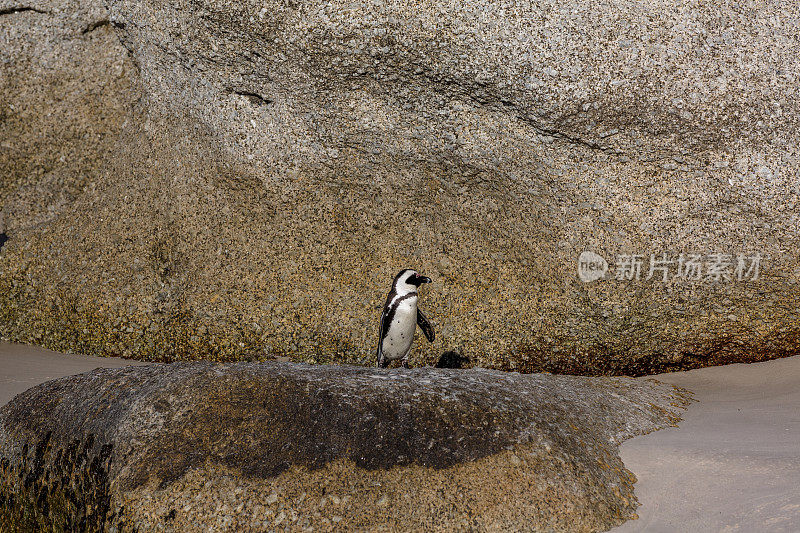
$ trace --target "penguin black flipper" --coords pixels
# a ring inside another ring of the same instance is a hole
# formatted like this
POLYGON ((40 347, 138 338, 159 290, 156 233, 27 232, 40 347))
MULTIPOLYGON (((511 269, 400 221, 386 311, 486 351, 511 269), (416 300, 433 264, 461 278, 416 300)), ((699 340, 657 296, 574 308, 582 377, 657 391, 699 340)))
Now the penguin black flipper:
POLYGON ((425 336, 429 342, 433 342, 435 338, 435 333, 433 328, 426 317, 418 307, 417 310, 417 324, 422 330, 425 336))
POLYGON ((384 310, 381 317, 379 331, 377 353, 376 351, 377 365, 379 367, 385 367, 385 362, 382 351, 383 340, 386 328, 385 327, 387 315, 387 312, 384 310))

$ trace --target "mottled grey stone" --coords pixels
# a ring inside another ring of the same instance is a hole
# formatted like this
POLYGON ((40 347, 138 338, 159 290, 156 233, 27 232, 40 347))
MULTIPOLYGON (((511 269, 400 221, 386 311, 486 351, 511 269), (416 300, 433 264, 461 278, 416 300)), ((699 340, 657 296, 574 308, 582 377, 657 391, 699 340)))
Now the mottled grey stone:
MULTIPOLYGON (((347 463, 349 475, 337 477, 327 489, 335 494, 351 491, 354 498, 374 497, 375 490, 357 492, 353 488, 360 476, 381 476, 388 488, 393 477, 409 480, 421 473, 429 480, 414 493, 415 515, 404 518, 418 525, 437 519, 438 507, 420 503, 439 499, 462 469, 472 469, 467 482, 478 484, 480 505, 490 507, 481 528, 498 512, 508 524, 546 530, 551 521, 560 530, 590 530, 619 523, 635 510, 631 475, 616 456, 620 441, 676 423, 688 397, 685 392, 653 381, 510 373, 489 370, 389 369, 285 363, 178 363, 102 370, 50 381, 21 394, 0 410, 0 526, 29 527, 51 524, 57 530, 101 530, 111 525, 149 530, 155 526, 145 518, 157 503, 136 507, 131 501, 200 487, 201 507, 217 496, 213 488, 233 472, 245 487, 295 479, 347 463), (510 495, 533 479, 536 485, 518 503, 510 495), (518 469, 507 485, 498 467, 518 469), (229 474, 208 474, 220 468, 229 474)), ((469 506, 465 500, 440 518, 450 521, 470 516, 469 506)), ((364 513, 383 513, 378 507, 355 512, 348 521, 364 513)), ((257 503, 241 495, 239 508, 257 503)), ((245 514, 222 513, 244 521, 245 514)), ((304 483, 304 491, 315 491, 313 484, 304 483)))

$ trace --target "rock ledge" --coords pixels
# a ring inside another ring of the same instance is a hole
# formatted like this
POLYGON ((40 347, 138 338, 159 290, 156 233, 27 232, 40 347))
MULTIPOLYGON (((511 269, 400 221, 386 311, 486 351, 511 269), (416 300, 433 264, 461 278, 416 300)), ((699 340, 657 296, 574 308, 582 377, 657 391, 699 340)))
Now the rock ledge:
POLYGON ((118 369, 103 369, 46 383, 21 394, 0 410, 0 530, 40 529, 97 531, 206 530, 212 527, 257 532, 274 527, 372 529, 503 529, 591 531, 606 529, 635 515, 634 478, 616 455, 621 440, 677 423, 688 393, 653 381, 510 373, 478 369, 466 371, 433 369, 389 370, 344 366, 315 366, 287 363, 177 363, 118 369))

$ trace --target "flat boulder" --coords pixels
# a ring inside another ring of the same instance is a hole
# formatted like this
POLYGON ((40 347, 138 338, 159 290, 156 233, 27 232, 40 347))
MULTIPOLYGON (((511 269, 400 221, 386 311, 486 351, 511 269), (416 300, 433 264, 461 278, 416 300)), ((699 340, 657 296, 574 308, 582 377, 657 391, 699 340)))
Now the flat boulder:
POLYGON ((413 530, 432 529, 515 529, 559 531, 602 531, 635 516, 634 478, 617 456, 620 441, 677 423, 689 393, 651 380, 506 373, 492 370, 404 369, 388 370, 350 366, 316 366, 279 362, 216 364, 202 362, 105 369, 51 381, 22 393, 0 410, 0 530, 108 531, 201 530, 260 531, 276 527, 413 530))

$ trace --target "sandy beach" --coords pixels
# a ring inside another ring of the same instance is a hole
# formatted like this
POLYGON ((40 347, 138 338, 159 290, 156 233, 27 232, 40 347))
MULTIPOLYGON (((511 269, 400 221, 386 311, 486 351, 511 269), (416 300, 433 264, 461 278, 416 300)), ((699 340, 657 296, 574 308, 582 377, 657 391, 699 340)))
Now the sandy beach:
POLYGON ((656 376, 659 380, 690 389, 698 401, 690 406, 679 428, 664 430, 627 441, 621 446, 621 456, 626 466, 637 475, 635 490, 641 504, 638 520, 628 522, 612 531, 616 533, 644 532, 653 533, 694 532, 800 532, 800 356, 761 363, 731 365, 656 376))
POLYGON ((64 376, 82 373, 100 367, 113 368, 131 365, 140 365, 144 363, 116 358, 104 358, 81 355, 59 353, 39 347, 11 343, 0 341, 0 405, 5 404, 15 396, 31 387, 49 380, 64 376))
MULTIPOLYGON (((627 441, 620 448, 625 465, 637 475, 636 493, 640 501, 639 518, 613 530, 617 533, 642 532, 800 532, 800 361, 800 356, 763 363, 717 367, 657 376, 659 380, 690 389, 698 401, 690 406, 679 428, 663 430, 627 441)), ((31 386, 53 378, 87 371, 99 367, 116 367, 140 363, 119 359, 60 354, 46 349, 2 342, 0 346, 0 406, 31 386)))

